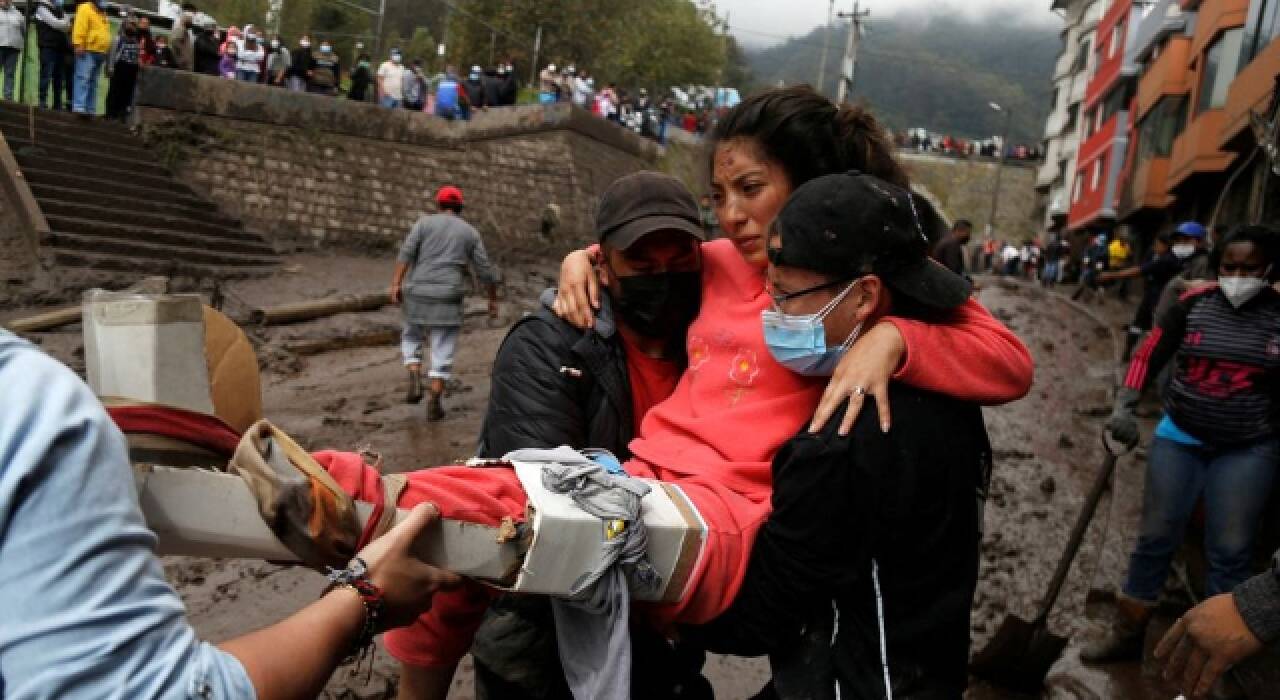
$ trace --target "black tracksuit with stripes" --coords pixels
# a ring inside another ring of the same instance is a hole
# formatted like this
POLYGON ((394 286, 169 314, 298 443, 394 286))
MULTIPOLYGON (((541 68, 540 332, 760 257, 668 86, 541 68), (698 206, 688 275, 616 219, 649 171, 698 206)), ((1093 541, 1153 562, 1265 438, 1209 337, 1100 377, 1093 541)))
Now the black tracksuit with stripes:
POLYGON ((1164 409, 1175 425, 1208 445, 1240 445, 1275 436, 1280 419, 1280 294, 1269 286, 1237 310, 1215 284, 1187 293, 1159 319, 1159 324, 1134 358, 1124 384, 1140 392, 1172 356, 1177 363, 1164 397, 1164 409))

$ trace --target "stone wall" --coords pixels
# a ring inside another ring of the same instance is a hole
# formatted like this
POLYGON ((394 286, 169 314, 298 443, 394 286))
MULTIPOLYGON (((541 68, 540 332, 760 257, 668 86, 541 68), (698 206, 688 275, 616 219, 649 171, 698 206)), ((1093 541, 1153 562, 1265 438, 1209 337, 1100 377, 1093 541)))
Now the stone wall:
MULTIPOLYGON (((995 161, 984 159, 961 159, 899 151, 898 156, 906 166, 913 182, 927 189, 940 205, 949 220, 964 218, 972 222, 975 229, 975 240, 980 238, 990 217, 991 199, 997 165, 995 161)), ((1037 235, 1041 227, 1035 213, 1034 168, 1031 164, 1007 162, 1001 175, 1000 198, 994 235, 1018 241, 1037 235)))
POLYGON ((181 177, 283 249, 327 245, 386 248, 398 243, 419 215, 435 210, 432 193, 443 184, 457 184, 467 197, 467 218, 481 230, 492 249, 566 247, 590 238, 595 204, 604 187, 621 175, 652 166, 658 153, 652 143, 567 105, 504 108, 480 114, 471 123, 450 122, 431 116, 178 72, 149 69, 140 80, 137 119, 151 146, 181 177), (540 233, 541 212, 549 202, 561 207, 561 224, 551 242, 540 233))

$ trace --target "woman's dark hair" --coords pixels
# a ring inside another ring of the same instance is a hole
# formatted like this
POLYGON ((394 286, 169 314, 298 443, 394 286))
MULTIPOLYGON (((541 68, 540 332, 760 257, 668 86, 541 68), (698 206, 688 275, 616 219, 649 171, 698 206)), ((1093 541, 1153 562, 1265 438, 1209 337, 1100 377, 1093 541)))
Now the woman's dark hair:
POLYGON ((881 124, 871 113, 860 107, 847 105, 839 107, 807 85, 772 89, 752 95, 727 112, 717 125, 712 137, 712 158, 716 144, 739 139, 751 140, 767 159, 777 162, 783 167, 793 189, 819 176, 854 170, 865 172, 904 188, 910 186, 907 174, 894 157, 894 146, 881 124))
POLYGON ((1216 272, 1220 264, 1222 256, 1228 246, 1237 243, 1253 243, 1262 254, 1272 269, 1268 272, 1268 280, 1275 281, 1280 279, 1280 255, 1280 232, 1268 227, 1257 225, 1241 225, 1230 231, 1223 240, 1220 247, 1215 248, 1211 259, 1212 269, 1216 272))

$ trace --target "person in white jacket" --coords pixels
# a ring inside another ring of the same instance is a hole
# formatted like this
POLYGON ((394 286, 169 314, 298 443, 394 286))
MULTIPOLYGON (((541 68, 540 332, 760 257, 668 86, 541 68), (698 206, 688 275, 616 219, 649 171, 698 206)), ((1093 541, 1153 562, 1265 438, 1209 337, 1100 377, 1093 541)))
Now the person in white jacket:
POLYGON ((0 64, 3 68, 4 82, 4 100, 13 100, 16 81, 16 75, 19 58, 25 39, 25 19, 23 13, 14 7, 11 0, 0 0, 0 64))
POLYGON ((256 34, 251 31, 247 31, 243 39, 239 42, 236 63, 236 71, 235 75, 237 80, 248 82, 259 82, 261 67, 265 56, 265 52, 256 34))

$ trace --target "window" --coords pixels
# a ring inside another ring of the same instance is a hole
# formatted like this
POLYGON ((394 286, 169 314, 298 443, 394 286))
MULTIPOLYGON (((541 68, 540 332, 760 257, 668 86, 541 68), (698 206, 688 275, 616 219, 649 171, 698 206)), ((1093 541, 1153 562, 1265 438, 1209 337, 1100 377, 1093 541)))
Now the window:
POLYGON ((1079 73, 1084 71, 1088 68, 1091 51, 1091 40, 1085 39, 1080 42, 1075 65, 1073 67, 1073 73, 1079 73))
POLYGON ((1100 185, 1106 158, 1104 156, 1097 159, 1094 163, 1090 187, 1090 191, 1096 191, 1100 185))
POLYGON ((1196 115, 1210 109, 1219 109, 1225 104, 1230 84, 1236 75, 1241 54, 1242 28, 1234 28, 1226 31, 1214 42, 1205 55, 1202 67, 1201 80, 1196 107, 1196 115))
POLYGON ((1134 88, 1131 81, 1124 81, 1112 89, 1105 97, 1099 108, 1100 118, 1099 122, 1100 126, 1117 113, 1127 109, 1132 100, 1134 88))
POLYGON ((1165 96, 1142 120, 1137 126, 1139 144, 1137 152, 1139 160, 1170 156, 1173 143, 1185 126, 1187 107, 1187 96, 1165 96))
POLYGON ((1125 35, 1125 23, 1121 20, 1113 29, 1109 50, 1109 55, 1114 56, 1119 53, 1123 46, 1125 35))
POLYGON ((1079 103, 1076 103, 1069 106, 1067 112, 1067 120, 1064 129, 1064 133, 1073 133, 1077 126, 1079 111, 1079 103))
POLYGON ((1247 21, 1242 43, 1242 50, 1240 66, 1247 65, 1274 40, 1280 36, 1280 0, 1255 0, 1251 5, 1249 17, 1247 21))
POLYGON ((1078 173, 1075 179, 1072 202, 1077 202, 1081 199, 1082 195, 1084 177, 1082 173, 1078 173))

